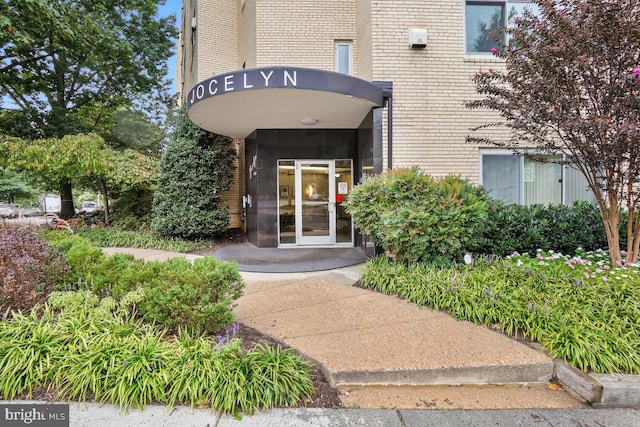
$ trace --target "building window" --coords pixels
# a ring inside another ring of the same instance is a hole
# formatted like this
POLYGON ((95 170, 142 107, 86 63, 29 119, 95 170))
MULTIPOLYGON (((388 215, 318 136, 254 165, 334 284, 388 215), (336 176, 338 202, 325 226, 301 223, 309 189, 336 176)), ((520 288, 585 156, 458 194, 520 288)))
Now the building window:
POLYGON ((353 73, 352 64, 352 41, 335 41, 335 70, 340 73, 351 75, 353 73))
POLYGON ((595 201, 594 195, 588 188, 587 181, 579 171, 570 165, 558 163, 563 160, 562 156, 548 156, 532 158, 525 155, 514 155, 505 151, 488 151, 481 154, 481 164, 482 184, 490 197, 510 203, 530 205, 535 204, 570 204, 578 200, 595 201))
POLYGON ((537 6, 532 4, 529 0, 486 0, 482 1, 474 0, 467 0, 465 4, 465 22, 466 54, 485 54, 490 55, 491 48, 499 48, 497 41, 494 38, 494 32, 500 28, 505 26, 505 22, 512 22, 514 18, 523 13, 525 9, 533 10, 537 10, 537 6))

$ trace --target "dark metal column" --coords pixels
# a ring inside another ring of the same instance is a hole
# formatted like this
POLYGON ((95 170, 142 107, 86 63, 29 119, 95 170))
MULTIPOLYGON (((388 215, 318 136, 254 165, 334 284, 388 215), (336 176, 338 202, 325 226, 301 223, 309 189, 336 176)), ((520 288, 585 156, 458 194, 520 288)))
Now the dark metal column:
POLYGON ((393 82, 373 82, 373 84, 377 86, 383 90, 383 95, 388 115, 387 131, 388 153, 388 169, 392 169, 393 143, 392 139, 393 131, 393 104, 392 100, 393 88, 393 82))

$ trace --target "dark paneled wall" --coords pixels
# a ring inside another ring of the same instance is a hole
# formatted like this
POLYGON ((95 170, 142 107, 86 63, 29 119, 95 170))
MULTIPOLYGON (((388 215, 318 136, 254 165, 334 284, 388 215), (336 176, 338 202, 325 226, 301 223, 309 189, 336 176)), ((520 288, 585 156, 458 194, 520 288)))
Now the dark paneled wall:
MULTIPOLYGON (((375 172, 382 169, 382 140, 381 135, 376 139, 375 119, 376 113, 372 112, 365 119, 359 129, 258 130, 245 140, 246 165, 246 189, 252 200, 251 206, 247 208, 247 237, 250 242, 259 247, 277 247, 278 243, 277 226, 278 222, 277 213, 278 192, 277 183, 278 172, 277 165, 278 160, 332 159, 352 159, 354 166, 354 184, 359 181, 364 166, 371 165, 375 172)), ((381 115, 377 114, 378 120, 381 124, 381 115)))

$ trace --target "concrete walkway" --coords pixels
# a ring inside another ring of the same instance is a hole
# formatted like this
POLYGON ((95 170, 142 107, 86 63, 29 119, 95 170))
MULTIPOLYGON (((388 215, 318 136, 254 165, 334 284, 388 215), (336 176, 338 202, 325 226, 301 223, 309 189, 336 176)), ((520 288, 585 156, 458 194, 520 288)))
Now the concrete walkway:
MULTIPOLYGON (((352 286, 360 277, 361 264, 321 271, 289 273, 240 272, 246 283, 244 295, 237 302, 234 313, 238 321, 275 338, 296 349, 319 365, 330 382, 339 389, 341 400, 346 407, 370 408, 491 409, 536 408, 585 408, 587 404, 573 397, 566 391, 550 383, 554 370, 553 361, 543 353, 482 326, 456 320, 444 313, 420 307, 400 299, 352 286)), ((164 260, 178 256, 194 259, 199 256, 146 249, 104 248, 105 253, 128 253, 147 260, 164 260)), ((289 263, 296 263, 294 252, 287 255, 289 263)))
POLYGON ((543 353, 482 326, 454 319, 444 313, 419 307, 393 296, 389 296, 352 286, 359 276, 359 267, 301 275, 271 275, 243 274, 247 286, 234 311, 238 321, 263 332, 295 348, 321 365, 327 378, 340 390, 343 405, 364 408, 515 408, 577 408, 589 406, 549 382, 553 376, 554 362, 543 353))

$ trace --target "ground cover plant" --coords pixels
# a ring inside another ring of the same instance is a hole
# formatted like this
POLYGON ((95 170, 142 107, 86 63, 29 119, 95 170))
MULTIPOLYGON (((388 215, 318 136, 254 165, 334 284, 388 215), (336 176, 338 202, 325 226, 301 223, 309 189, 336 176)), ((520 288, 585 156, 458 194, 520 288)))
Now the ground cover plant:
POLYGON ((150 248, 182 253, 195 251, 203 247, 204 243, 184 240, 175 238, 165 238, 149 231, 137 231, 123 230, 116 227, 92 227, 91 229, 83 228, 76 230, 76 233, 89 240, 95 245, 101 247, 120 247, 143 248, 150 248))
POLYGON ((619 373, 640 374, 640 274, 637 266, 610 265, 606 251, 578 253, 574 258, 557 253, 515 254, 506 259, 492 262, 476 260, 474 264, 442 268, 429 264, 406 264, 380 257, 368 262, 362 273, 361 284, 387 294, 396 294, 414 303, 449 312, 455 318, 493 326, 510 335, 521 335, 541 343, 553 357, 561 358, 579 369, 599 373, 619 373))
POLYGON ((120 304, 110 297, 100 299, 87 290, 53 293, 42 314, 35 309, 28 313, 14 312, 0 323, 0 393, 5 400, 21 395, 30 396, 36 387, 55 388, 55 398, 83 401, 91 399, 104 403, 116 404, 125 412, 134 406, 143 409, 149 403, 162 402, 168 405, 187 404, 192 407, 209 406, 214 410, 230 414, 252 413, 259 409, 293 404, 308 399, 313 393, 313 384, 309 376, 310 364, 298 356, 293 350, 261 345, 249 350, 242 349, 232 333, 215 339, 211 336, 195 335, 183 329, 176 335, 167 335, 165 331, 134 319, 134 305, 120 304))

